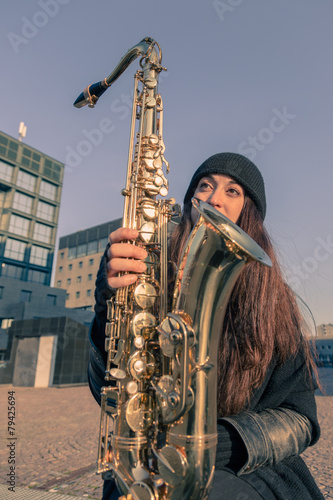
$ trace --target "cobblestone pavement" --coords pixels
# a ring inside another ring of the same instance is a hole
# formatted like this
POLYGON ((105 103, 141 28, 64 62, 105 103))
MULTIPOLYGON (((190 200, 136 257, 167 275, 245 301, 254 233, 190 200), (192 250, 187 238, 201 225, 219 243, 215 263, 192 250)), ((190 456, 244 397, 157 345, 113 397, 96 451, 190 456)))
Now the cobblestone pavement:
MULTIPOLYGON (((8 492, 7 496, 0 496, 5 500, 18 498, 27 499, 34 498, 31 494, 35 491, 35 498, 43 500, 51 499, 53 494, 55 499, 62 497, 67 500, 69 495, 75 500, 86 498, 101 499, 102 479, 95 472, 99 419, 99 408, 93 399, 87 386, 39 389, 5 386, 0 386, 1 449, 0 454, 1 473, 0 480, 2 493, 4 485, 10 486, 7 481, 10 472, 8 460, 11 451, 15 453, 15 475, 16 493, 8 492), (14 391, 16 411, 15 433, 16 441, 9 437, 7 427, 7 400, 10 391, 14 391), (12 448, 6 445, 16 442, 12 448)), ((307 450, 303 456, 326 499, 333 499, 333 434, 330 429, 333 416, 333 395, 316 397, 319 417, 322 429, 322 437, 317 445, 307 450)))
MULTIPOLYGON (((43 388, 39 389, 18 387, 0 386, 1 444, 0 458, 1 470, 0 484, 6 484, 10 466, 7 462, 9 454, 7 424, 7 398, 10 391, 15 391, 16 420, 15 431, 15 445, 16 475, 15 480, 16 486, 28 486, 35 489, 88 498, 101 499, 102 479, 95 472, 100 411, 98 406, 93 399, 87 386, 60 388, 43 388)), ((9 497, 14 499, 16 495, 9 497)))

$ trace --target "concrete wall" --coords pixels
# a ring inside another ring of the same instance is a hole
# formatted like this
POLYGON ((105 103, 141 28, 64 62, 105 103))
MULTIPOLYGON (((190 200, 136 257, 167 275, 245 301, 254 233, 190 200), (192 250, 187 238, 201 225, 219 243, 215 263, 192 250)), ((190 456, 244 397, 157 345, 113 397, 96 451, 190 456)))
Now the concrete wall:
POLYGON ((14 371, 13 378, 13 385, 18 386, 33 387, 35 382, 35 378, 38 355, 39 343, 40 338, 36 337, 27 338, 19 339, 16 355, 14 371))
POLYGON ((38 354, 34 386, 35 387, 47 387, 52 385, 53 381, 54 372, 56 355, 57 349, 56 350, 57 342, 57 336, 47 336, 43 337, 40 337, 38 354))

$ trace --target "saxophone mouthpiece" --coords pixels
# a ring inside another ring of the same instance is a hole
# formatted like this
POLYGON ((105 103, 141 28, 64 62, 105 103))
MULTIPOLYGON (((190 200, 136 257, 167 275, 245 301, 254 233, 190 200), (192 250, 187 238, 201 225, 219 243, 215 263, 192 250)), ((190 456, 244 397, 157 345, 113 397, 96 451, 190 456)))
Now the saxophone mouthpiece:
POLYGON ((80 108, 86 105, 89 107, 93 108, 97 102, 99 98, 107 89, 110 85, 106 82, 106 78, 103 81, 90 85, 84 89, 84 90, 78 97, 74 103, 74 107, 80 108))

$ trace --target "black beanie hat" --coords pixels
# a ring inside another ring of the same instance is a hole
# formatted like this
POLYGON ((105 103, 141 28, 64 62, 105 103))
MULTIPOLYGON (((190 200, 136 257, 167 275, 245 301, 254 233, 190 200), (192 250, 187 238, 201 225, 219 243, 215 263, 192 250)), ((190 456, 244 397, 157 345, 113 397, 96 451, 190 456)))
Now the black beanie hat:
POLYGON ((210 157, 205 161, 201 165, 196 171, 193 176, 184 198, 184 204, 188 202, 192 197, 199 181, 203 176, 211 174, 222 174, 227 175, 233 178, 244 188, 246 193, 254 202, 263 219, 265 218, 266 210, 266 202, 264 181, 262 175, 257 167, 247 158, 239 154, 233 153, 219 153, 210 157))

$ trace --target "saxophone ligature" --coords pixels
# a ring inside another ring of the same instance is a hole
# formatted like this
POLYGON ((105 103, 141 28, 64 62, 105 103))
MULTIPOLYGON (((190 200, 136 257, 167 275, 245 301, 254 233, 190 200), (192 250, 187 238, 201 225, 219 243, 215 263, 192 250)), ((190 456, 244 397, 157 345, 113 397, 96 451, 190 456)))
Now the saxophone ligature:
POLYGON ((175 282, 172 306, 168 308, 168 225, 175 206, 175 199, 164 199, 168 192, 167 174, 170 168, 164 156, 165 148, 163 137, 163 102, 158 90, 158 75, 165 69, 161 65, 162 53, 159 44, 151 38, 146 38, 128 51, 111 74, 101 82, 88 86, 73 104, 77 107, 94 106, 99 98, 123 72, 134 59, 140 56, 140 68, 135 75, 135 79, 126 182, 122 192, 124 199, 123 226, 139 230, 139 244, 147 250, 146 271, 139 276, 135 284, 118 290, 108 303, 105 347, 107 354, 105 377, 106 383, 101 392, 101 414, 98 459, 98 471, 105 479, 114 476, 119 490, 127 497, 136 500, 192 500, 208 498, 214 474, 217 437, 217 414, 216 405, 218 345, 227 303, 238 276, 247 263, 254 260, 269 266, 270 260, 260 247, 237 226, 207 203, 192 200, 200 216, 187 242, 175 282))

